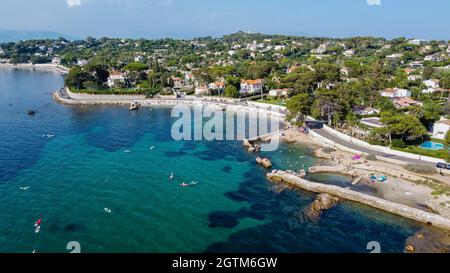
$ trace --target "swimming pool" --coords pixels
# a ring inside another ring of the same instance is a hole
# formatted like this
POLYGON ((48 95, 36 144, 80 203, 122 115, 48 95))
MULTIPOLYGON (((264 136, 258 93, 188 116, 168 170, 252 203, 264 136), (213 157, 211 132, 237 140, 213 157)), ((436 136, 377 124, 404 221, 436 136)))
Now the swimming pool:
POLYGON ((430 141, 427 141, 420 145, 421 148, 431 150, 440 150, 445 149, 445 148, 444 144, 434 142, 430 141))

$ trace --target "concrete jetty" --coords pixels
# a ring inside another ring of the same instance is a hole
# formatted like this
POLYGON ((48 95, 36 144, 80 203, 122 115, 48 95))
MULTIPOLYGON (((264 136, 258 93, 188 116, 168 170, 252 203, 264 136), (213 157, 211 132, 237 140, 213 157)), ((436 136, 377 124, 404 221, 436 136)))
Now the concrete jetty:
POLYGON ((291 173, 279 170, 267 174, 268 179, 273 182, 282 182, 290 184, 304 190, 317 193, 326 193, 347 200, 363 204, 394 214, 413 220, 440 228, 450 230, 450 220, 439 215, 393 202, 383 199, 358 192, 348 189, 332 185, 328 185, 319 183, 311 182, 291 173))

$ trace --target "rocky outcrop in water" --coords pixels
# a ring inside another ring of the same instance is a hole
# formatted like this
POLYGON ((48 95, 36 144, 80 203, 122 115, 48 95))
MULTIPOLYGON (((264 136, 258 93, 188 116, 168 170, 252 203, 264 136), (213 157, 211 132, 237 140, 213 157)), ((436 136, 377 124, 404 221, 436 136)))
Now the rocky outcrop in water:
POLYGON ((315 221, 319 219, 321 214, 324 210, 327 210, 333 207, 339 202, 339 198, 332 196, 328 194, 319 194, 316 199, 309 207, 306 211, 305 214, 306 215, 308 219, 313 220, 315 221))
POLYGON ((270 160, 266 158, 263 158, 257 157, 256 160, 257 163, 267 169, 268 169, 272 168, 272 164, 270 160))
POLYGON ((430 230, 426 229, 423 229, 407 239, 405 247, 404 252, 409 253, 450 253, 450 232, 434 229, 430 230))
POLYGON ((259 144, 253 144, 252 141, 248 140, 249 139, 244 139, 243 141, 243 145, 247 150, 249 153, 258 152, 262 149, 261 148, 259 144))

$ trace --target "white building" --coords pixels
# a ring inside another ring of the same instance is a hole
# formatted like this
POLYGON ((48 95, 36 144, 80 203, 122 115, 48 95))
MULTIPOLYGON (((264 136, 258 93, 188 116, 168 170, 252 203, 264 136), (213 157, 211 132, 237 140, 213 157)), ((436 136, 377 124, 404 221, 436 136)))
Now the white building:
POLYGON ((381 96, 391 98, 400 98, 411 97, 411 91, 406 89, 394 88, 389 88, 382 91, 381 92, 381 96))
POLYGON ((134 61, 137 62, 144 62, 144 60, 145 60, 143 56, 139 55, 137 56, 135 56, 134 61))
POLYGON ((442 120, 441 120, 435 123, 433 129, 433 138, 440 139, 442 140, 446 138, 445 137, 447 133, 450 129, 450 120, 446 119, 442 120))
POLYGON ((422 79, 422 75, 409 75, 408 78, 409 81, 413 81, 420 80, 422 79))
POLYGON ((61 58, 58 57, 54 57, 52 60, 52 64, 58 65, 61 64, 61 58))
POLYGON ((404 56, 402 55, 404 54, 398 53, 393 53, 395 54, 387 55, 386 58, 389 59, 398 59, 404 56))
POLYGON ((419 45, 425 44, 427 41, 428 40, 420 39, 413 39, 409 41, 410 44, 419 45))
POLYGON ((322 54, 326 52, 327 48, 327 44, 325 43, 322 44, 316 49, 311 50, 311 53, 316 54, 322 54))
POLYGON ((78 66, 84 66, 88 64, 90 62, 87 60, 79 60, 77 63, 78 66))
POLYGON ((430 79, 432 80, 427 80, 423 81, 423 84, 425 84, 427 88, 438 88, 439 86, 439 80, 435 79, 430 79))
POLYGON ((366 115, 370 115, 379 114, 380 112, 379 110, 374 108, 362 106, 355 106, 353 110, 353 113, 357 115, 361 115, 365 116, 366 115))
POLYGON ((240 93, 243 94, 251 94, 259 92, 262 92, 263 87, 262 80, 258 79, 256 80, 242 80, 241 83, 240 93))
POLYGON ((429 55, 424 58, 425 62, 426 61, 441 62, 443 60, 441 56, 434 54, 436 55, 429 55))
POLYGON ((274 90, 270 90, 268 95, 271 97, 287 97, 289 93, 292 90, 288 89, 272 89, 274 90))
POLYGON ((286 49, 286 45, 276 45, 274 48, 275 51, 280 51, 286 49))
POLYGON ((111 72, 107 80, 107 85, 111 88, 113 88, 117 86, 119 82, 125 84, 127 79, 126 74, 121 72, 113 71, 115 72, 111 72))
POLYGON ((415 68, 421 68, 423 67, 423 63, 422 62, 414 61, 415 62, 411 62, 410 65, 409 63, 410 67, 415 68))
POLYGON ((350 57, 354 55, 355 54, 355 50, 354 49, 350 49, 345 51, 344 51, 343 55, 347 57, 350 57))
POLYGON ((225 90, 225 83, 221 81, 217 81, 219 82, 214 82, 209 84, 208 87, 208 88, 212 90, 221 92, 225 90))
POLYGON ((422 93, 431 94, 439 91, 439 80, 435 79, 430 79, 432 80, 427 80, 423 81, 423 83, 426 87, 426 89, 424 89, 423 88, 422 93))
POLYGON ((209 90, 207 86, 197 86, 195 89, 195 95, 204 95, 209 93, 209 90))

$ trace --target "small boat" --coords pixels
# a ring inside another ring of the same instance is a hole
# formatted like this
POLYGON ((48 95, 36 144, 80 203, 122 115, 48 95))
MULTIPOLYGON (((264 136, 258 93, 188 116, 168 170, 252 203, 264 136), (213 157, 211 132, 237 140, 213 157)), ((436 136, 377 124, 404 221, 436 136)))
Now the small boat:
POLYGON ((139 108, 139 103, 132 103, 129 109, 129 110, 133 111, 134 110, 138 110, 139 108))
POLYGON ((110 213, 111 213, 111 209, 107 208, 104 208, 105 212, 110 213))
POLYGON ((31 187, 28 186, 26 187, 19 187, 20 190, 25 191, 29 189, 31 187))
POLYGON ((42 219, 38 219, 35 224, 34 226, 36 227, 40 226, 41 222, 42 224, 42 219))
POLYGON ((27 114, 30 115, 35 115, 36 114, 36 110, 31 109, 29 110, 28 110, 27 114))
POLYGON ((39 225, 35 228, 35 233, 39 233, 41 228, 39 225))

